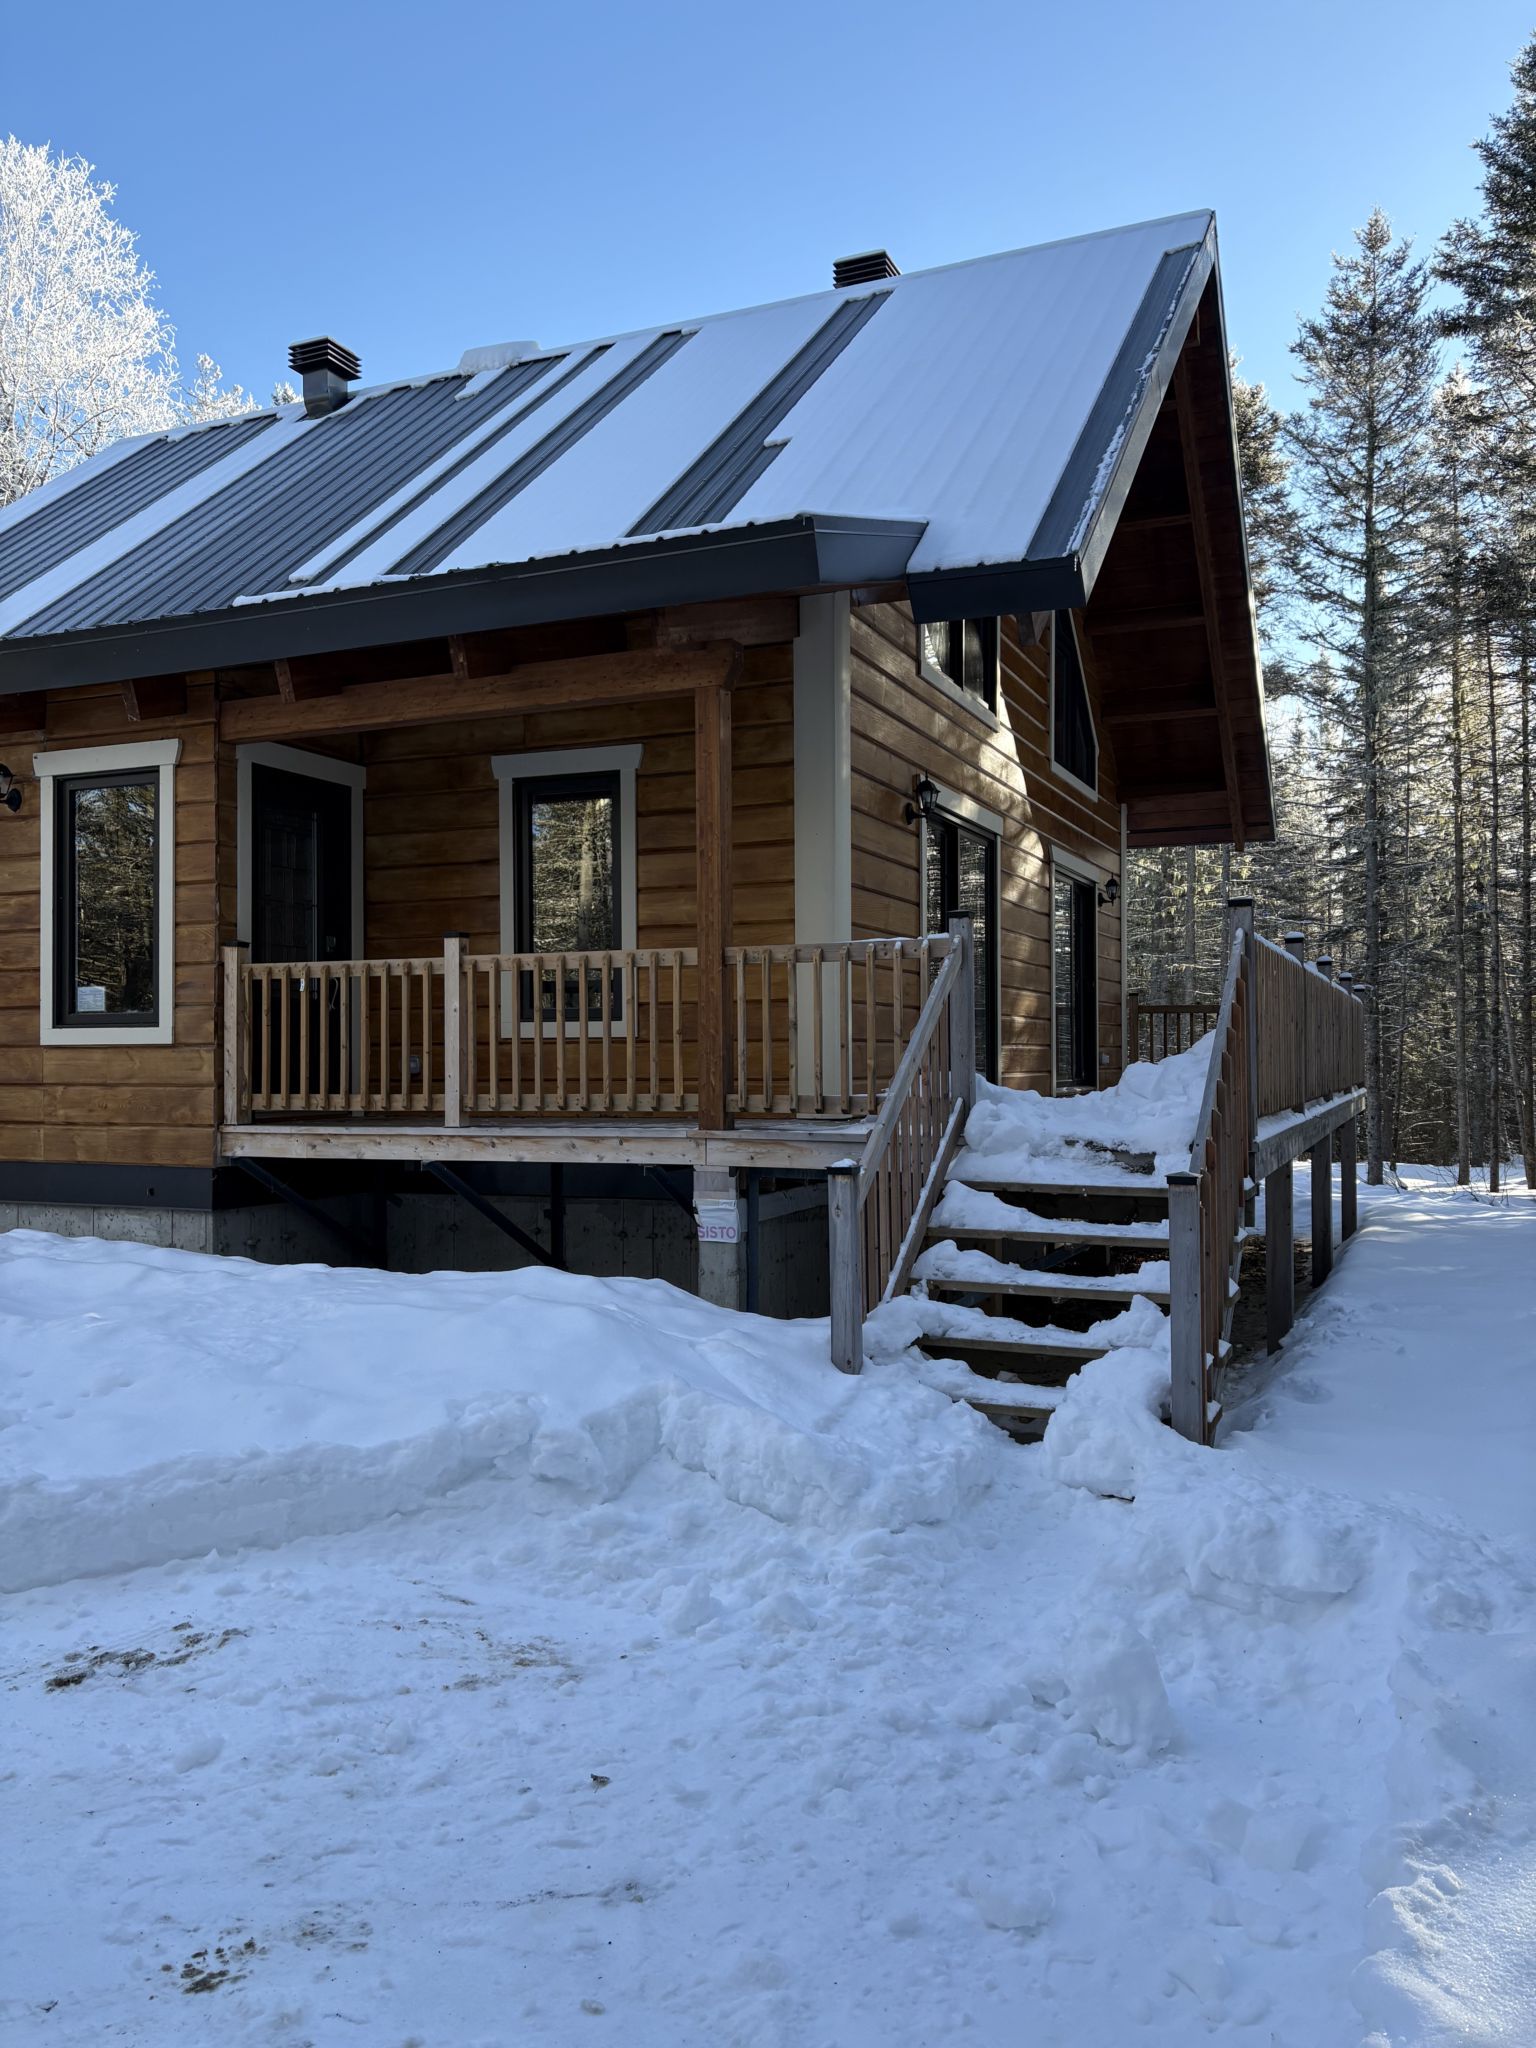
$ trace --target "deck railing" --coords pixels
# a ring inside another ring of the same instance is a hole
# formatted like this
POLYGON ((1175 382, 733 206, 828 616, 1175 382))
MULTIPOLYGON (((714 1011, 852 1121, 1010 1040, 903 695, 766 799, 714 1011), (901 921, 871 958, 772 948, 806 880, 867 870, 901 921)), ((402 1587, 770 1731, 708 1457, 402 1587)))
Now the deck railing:
MULTIPOLYGON (((699 1110, 699 955, 696 947, 473 955, 451 934, 439 955, 382 960, 249 963, 239 947, 225 951, 225 1123, 239 1126, 258 1116, 383 1115, 461 1124, 466 1118, 573 1115, 688 1116, 699 1110)), ((727 1109, 732 1115, 850 1119, 877 1115, 953 942, 944 935, 808 945, 735 947, 725 950, 727 1109)))
POLYGON ((1204 1001, 1149 1003, 1136 991, 1127 996, 1127 1056, 1129 1060, 1153 1063, 1185 1051, 1215 1023, 1219 1010, 1219 998, 1213 1002, 1204 1001))
MULTIPOLYGON (((1364 1009, 1347 978, 1335 983, 1329 959, 1306 963, 1299 935, 1282 947, 1255 934, 1252 900, 1243 898, 1230 902, 1228 962, 1188 1172, 1168 1175, 1170 1284, 1171 1420, 1180 1433, 1201 1444, 1210 1441, 1212 1377, 1228 1343, 1241 1251, 1256 1195, 1256 1140, 1260 1118, 1308 1113, 1321 1134, 1313 1171, 1322 1176, 1321 1229, 1332 1230, 1325 1168, 1337 1113, 1318 1106, 1361 1089, 1364 1079, 1364 1009)), ((1353 1136, 1340 1144, 1347 1171, 1353 1175, 1353 1136)))
POLYGON ((976 1067, 973 950, 970 919, 951 919, 950 941, 859 1159, 837 1165, 828 1172, 832 1358, 841 1370, 857 1373, 862 1367, 862 1327, 868 1309, 902 1291, 920 1245, 922 1230, 959 1141, 975 1086, 976 1067))

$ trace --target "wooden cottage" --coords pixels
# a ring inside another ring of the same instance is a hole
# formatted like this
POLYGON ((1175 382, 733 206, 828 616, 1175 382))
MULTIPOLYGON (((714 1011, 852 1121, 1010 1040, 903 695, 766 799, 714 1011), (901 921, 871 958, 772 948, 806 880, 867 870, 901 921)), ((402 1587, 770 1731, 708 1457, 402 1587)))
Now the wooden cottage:
MULTIPOLYGON (((0 514, 0 945, 0 1220, 268 1256, 362 1257, 407 1267, 547 1259, 589 1271, 654 1273, 785 1310, 825 1302, 825 1170, 864 1145, 948 953, 964 948, 964 1019, 978 1072, 1010 1086, 1084 1090, 1117 1078, 1124 1044, 1120 876, 1127 846, 1269 838, 1272 815, 1213 218, 1202 212, 903 277, 883 253, 839 263, 831 292, 571 346, 472 349, 452 372, 371 388, 333 340, 297 345, 302 402, 119 445, 0 514)), ((913 1182, 936 1144, 931 1101, 904 1141, 913 1182)))

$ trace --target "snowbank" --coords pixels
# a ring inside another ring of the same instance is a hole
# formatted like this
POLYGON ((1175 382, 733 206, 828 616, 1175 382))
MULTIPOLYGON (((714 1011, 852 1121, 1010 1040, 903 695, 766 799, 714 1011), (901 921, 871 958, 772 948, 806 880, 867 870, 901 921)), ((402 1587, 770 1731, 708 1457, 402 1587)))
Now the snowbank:
MULTIPOLYGON (((967 1120, 964 1145, 950 1168, 951 1180, 996 1179, 1071 1180, 1084 1172, 1086 1147, 1153 1155, 1152 1172, 1159 1180, 1169 1172, 1188 1170, 1191 1143, 1207 1077, 1212 1040, 1208 1033, 1185 1051, 1157 1063, 1131 1063, 1114 1087, 1089 1094, 1057 1098, 978 1082, 978 1100, 967 1120)), ((1103 1177, 1105 1162, 1098 1158, 1093 1167, 1095 1179, 1103 1177)), ((1127 1178, 1145 1181, 1142 1173, 1127 1178)))
POLYGON ((363 1526, 440 1498, 478 1479, 516 1482, 533 1504, 614 1499, 657 1456, 707 1474, 727 1497, 787 1523, 891 1529, 946 1517, 987 1480, 998 1444, 979 1420, 913 1380, 849 1381, 828 1368, 824 1324, 787 1325, 720 1312, 660 1282, 584 1279, 549 1271, 415 1277, 251 1262, 17 1231, 0 1236, 0 1345, 12 1366, 8 1409, 0 1412, 0 1587, 6 1590, 363 1526))

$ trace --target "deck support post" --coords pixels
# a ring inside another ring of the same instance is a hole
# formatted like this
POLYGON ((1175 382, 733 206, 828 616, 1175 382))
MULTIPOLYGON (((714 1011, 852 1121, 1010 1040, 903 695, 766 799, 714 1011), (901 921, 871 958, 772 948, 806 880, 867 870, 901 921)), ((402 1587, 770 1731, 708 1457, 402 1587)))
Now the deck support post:
POLYGON ((1311 1185, 1311 1281, 1314 1288, 1320 1287, 1330 1275, 1333 1263, 1332 1136, 1330 1132, 1323 1135, 1309 1153, 1311 1185))
POLYGON ((1200 1177, 1193 1173, 1172 1173, 1167 1176, 1169 1220, 1171 1390, 1170 1419, 1175 1431, 1190 1441, 1203 1444, 1207 1441, 1206 1381, 1201 1288, 1200 1177))
POLYGON ((694 690, 696 825, 696 912, 698 967, 697 1035, 698 1047, 698 1120, 701 1130, 722 1130, 727 1127, 726 1000, 725 950, 729 942, 732 903, 731 696, 728 686, 712 682, 694 690))
POLYGON ((1337 1141, 1340 1172, 1340 1240, 1347 1240, 1355 1234, 1358 1223, 1357 1193, 1358 1189, 1358 1138, 1356 1116, 1352 1113, 1338 1128, 1337 1141))
POLYGON ((463 1026, 462 1006, 464 933, 449 933, 443 938, 444 984, 443 1013, 443 1045, 444 1123, 447 1128, 458 1128, 462 1122, 463 1026))
POLYGON ((1266 1316, 1268 1350, 1273 1354, 1291 1329, 1294 1319, 1294 1184, 1292 1163, 1287 1161, 1266 1177, 1265 1190, 1266 1316))
POLYGON ((738 1177, 735 1169, 699 1168, 694 1171, 694 1210, 697 1226, 697 1289, 699 1297, 715 1306, 735 1310, 742 1306, 741 1204, 738 1193, 738 1177))
POLYGON ((841 1371, 855 1375, 862 1370, 863 1286, 863 1262, 858 1198, 860 1167, 855 1160, 837 1162, 827 1170, 830 1267, 831 1346, 832 1363, 841 1371))

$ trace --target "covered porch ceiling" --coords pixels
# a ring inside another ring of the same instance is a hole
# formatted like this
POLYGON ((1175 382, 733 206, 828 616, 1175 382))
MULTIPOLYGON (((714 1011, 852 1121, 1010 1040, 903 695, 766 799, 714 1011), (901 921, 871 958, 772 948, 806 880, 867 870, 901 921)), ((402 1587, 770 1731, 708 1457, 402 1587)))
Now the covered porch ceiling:
POLYGON ((1211 279, 1179 356, 1108 546, 1085 613, 1101 704, 1133 846, 1265 842, 1275 835, 1261 679, 1245 548, 1224 332, 1218 289, 1211 279))

